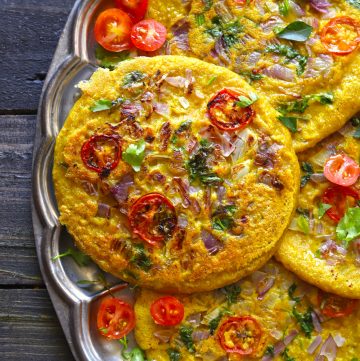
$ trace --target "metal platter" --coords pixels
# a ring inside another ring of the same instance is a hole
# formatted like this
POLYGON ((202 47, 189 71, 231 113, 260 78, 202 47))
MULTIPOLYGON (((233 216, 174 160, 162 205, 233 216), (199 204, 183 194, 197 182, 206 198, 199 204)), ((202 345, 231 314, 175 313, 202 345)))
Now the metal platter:
MULTIPOLYGON (((77 0, 72 10, 60 40, 45 82, 39 106, 33 163, 33 195, 32 210, 35 239, 38 258, 43 278, 66 337, 75 359, 79 361, 117 361, 122 360, 120 353, 121 347, 118 341, 109 341, 99 335, 96 324, 96 315, 101 297, 108 293, 119 296, 129 303, 133 302, 132 292, 128 288, 124 290, 124 283, 104 273, 93 263, 85 267, 79 267, 70 256, 53 261, 54 257, 74 246, 72 239, 58 220, 59 215, 54 194, 52 179, 52 169, 55 140, 70 110, 80 94, 76 86, 81 80, 87 80, 96 69, 95 46, 92 34, 93 25, 98 14, 109 3, 98 0, 77 0), (106 280, 107 288, 95 281, 100 277, 106 280)), ((134 343, 132 335, 130 345, 134 343)))

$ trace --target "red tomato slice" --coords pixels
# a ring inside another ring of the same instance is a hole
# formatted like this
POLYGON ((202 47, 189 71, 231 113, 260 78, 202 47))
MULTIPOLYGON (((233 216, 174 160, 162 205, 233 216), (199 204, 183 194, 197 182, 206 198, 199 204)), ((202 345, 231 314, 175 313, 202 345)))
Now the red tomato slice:
POLYGON ((334 185, 327 188, 323 194, 322 198, 322 202, 333 206, 329 209, 328 209, 326 213, 331 219, 337 223, 342 219, 346 212, 347 207, 355 205, 356 201, 360 200, 360 195, 357 190, 347 187, 343 187, 334 185))
POLYGON ((213 97, 208 104, 207 107, 210 120, 215 126, 222 130, 231 131, 240 130, 246 127, 254 118, 256 113, 250 106, 243 108, 235 104, 238 100, 239 96, 246 96, 246 94, 236 91, 228 89, 223 89, 213 97))
POLYGON ((347 187, 355 184, 360 174, 360 168, 358 164, 351 158, 343 154, 337 154, 337 155, 330 157, 327 161, 324 167, 324 174, 327 179, 331 182, 342 186, 347 187))
POLYGON ((115 3, 116 7, 121 9, 128 13, 133 19, 135 24, 141 20, 144 19, 148 6, 148 0, 115 0, 115 3))
POLYGON ((131 207, 129 213, 129 219, 132 231, 149 244, 154 246, 170 238, 173 234, 177 225, 177 218, 174 206, 172 204, 166 197, 158 193, 151 193, 139 198, 131 207))
POLYGON ((110 339, 120 339, 127 335, 134 329, 135 325, 135 314, 132 306, 125 302, 119 299, 115 298, 108 298, 103 300, 100 306, 97 317, 97 326, 100 333, 104 336, 110 339))
POLYGON ((262 330, 258 322, 252 316, 242 316, 240 317, 231 317, 224 322, 220 327, 217 334, 221 346, 226 352, 233 353, 237 353, 243 355, 253 355, 258 351, 261 344, 262 336, 262 330))
POLYGON ((120 139, 118 135, 114 134, 115 135, 96 135, 92 137, 86 142, 83 145, 81 151, 81 156, 84 164, 88 168, 104 175, 114 169, 118 164, 121 157, 121 150, 120 139))
POLYGON ((359 300, 343 298, 339 296, 324 292, 319 290, 318 293, 318 304, 320 308, 322 314, 328 317, 335 318, 347 316, 351 314, 355 310, 358 305, 359 300))
POLYGON ((176 298, 171 296, 162 297, 153 302, 150 309, 151 315, 155 323, 164 326, 174 326, 179 324, 183 320, 184 314, 184 307, 182 303, 176 298))
POLYGON ((103 47, 108 50, 114 52, 120 52, 124 50, 130 49, 132 46, 130 38, 133 23, 129 15, 122 10, 114 8, 103 11, 98 17, 95 24, 94 32, 96 41, 103 47))
POLYGON ((153 51, 157 50, 162 47, 166 40, 167 35, 167 31, 164 25, 154 20, 148 19, 138 22, 133 28, 131 32, 131 40, 135 47, 141 50, 146 51, 153 51))
POLYGON ((358 22, 354 19, 350 17, 346 16, 339 16, 341 17, 336 17, 330 20, 321 31, 321 40, 326 49, 331 53, 335 55, 346 55, 356 50, 360 41, 360 27, 358 22))
POLYGON ((251 0, 234 0, 235 2, 236 3, 240 5, 247 5, 251 3, 253 1, 251 0))

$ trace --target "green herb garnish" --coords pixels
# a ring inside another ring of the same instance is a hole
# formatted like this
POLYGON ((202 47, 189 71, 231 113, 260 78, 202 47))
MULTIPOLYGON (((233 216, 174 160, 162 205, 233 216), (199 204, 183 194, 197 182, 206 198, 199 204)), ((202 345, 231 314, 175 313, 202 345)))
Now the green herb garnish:
POLYGON ((251 105, 258 100, 258 96, 254 93, 253 92, 249 92, 248 96, 244 96, 242 95, 238 97, 238 101, 236 101, 236 105, 242 108, 245 108, 251 105))
POLYGON ((122 159, 129 164, 130 164, 135 172, 139 172, 141 168, 141 165, 145 157, 145 153, 146 143, 142 138, 141 140, 134 144, 130 144, 126 150, 122 153, 122 159))
POLYGON ((360 236, 360 208, 348 208, 344 216, 340 221, 337 226, 336 231, 337 238, 344 242, 347 247, 351 241, 360 236))
POLYGON ((297 288, 297 285, 294 283, 289 287, 288 292, 289 298, 297 303, 298 303, 302 300, 301 299, 300 297, 295 297, 294 294, 297 288))
POLYGON ((228 205, 224 206, 218 206, 212 215, 212 225, 213 229, 219 230, 222 231, 228 230, 232 228, 234 224, 234 219, 233 217, 236 211, 236 207, 233 205, 228 205))
POLYGON ((126 351, 128 350, 128 341, 126 336, 118 341, 123 346, 122 348, 121 355, 124 360, 129 361, 144 361, 146 360, 145 356, 143 352, 140 348, 137 347, 133 348, 130 352, 126 351))
POLYGON ((297 225, 298 227, 303 233, 308 234, 310 233, 310 228, 309 219, 303 215, 299 215, 297 219, 297 225))
POLYGON ((288 352, 288 348, 284 348, 286 349, 281 353, 282 358, 286 361, 296 361, 295 358, 289 356, 288 352))
POLYGON ((239 285, 238 285, 235 284, 224 287, 223 289, 225 293, 228 305, 230 306, 232 304, 236 303, 241 292, 241 289, 239 285))
POLYGON ((204 5, 205 3, 204 11, 209 11, 213 5, 213 0, 203 0, 204 5))
POLYGON ((360 9, 360 0, 346 0, 349 4, 358 9, 360 9))
POLYGON ((180 352, 176 349, 172 348, 168 348, 170 349, 167 349, 167 353, 169 357, 170 361, 179 361, 181 356, 180 352))
POLYGON ((54 261, 61 258, 69 256, 71 256, 78 265, 82 267, 85 266, 89 265, 91 261, 90 257, 86 255, 80 251, 77 250, 72 248, 68 248, 67 251, 52 258, 52 261, 54 261))
POLYGON ((195 349, 192 337, 193 329, 189 326, 184 326, 184 325, 180 327, 179 333, 181 340, 184 344, 188 350, 189 352, 194 353, 195 351, 195 349))
POLYGON ((223 314, 221 311, 218 316, 214 318, 209 322, 209 326, 210 334, 213 335, 218 327, 221 320, 223 316, 223 314))
POLYGON ((289 0, 283 0, 279 2, 279 11, 282 16, 287 16, 289 14, 290 6, 291 8, 289 0))
POLYGON ((298 118, 297 117, 285 116, 278 116, 278 118, 284 126, 286 126, 290 131, 294 133, 297 132, 298 128, 297 122, 298 118))
POLYGON ((287 40, 301 42, 307 41, 313 29, 313 27, 309 25, 302 21, 295 21, 286 26, 285 28, 278 32, 277 31, 276 37, 287 40))
POLYGON ((213 76, 213 78, 212 76, 208 82, 208 85, 211 85, 217 78, 217 76, 213 76))
POLYGON ((111 70, 114 70, 119 63, 125 60, 129 60, 130 52, 126 50, 118 53, 111 52, 106 50, 100 46, 98 46, 95 51, 95 55, 97 60, 98 60, 100 67, 107 68, 111 70))
POLYGON ((321 219, 330 208, 332 208, 332 205, 320 202, 318 205, 318 219, 321 219))
POLYGON ((141 243, 137 244, 133 244, 132 251, 132 256, 130 260, 130 262, 147 272, 151 269, 152 265, 151 259, 149 257, 146 253, 144 245, 141 243))
POLYGON ((294 306, 292 312, 293 317, 295 318, 301 329, 308 338, 310 338, 311 334, 314 329, 314 328, 311 315, 312 309, 310 308, 303 314, 299 313, 296 308, 296 306, 294 306))
POLYGON ((301 164, 301 168, 305 173, 305 175, 301 177, 301 187, 304 187, 310 179, 312 174, 314 174, 314 172, 313 168, 311 164, 307 162, 302 162, 301 164))
POLYGON ((199 26, 203 26, 201 25, 205 24, 205 18, 204 14, 195 14, 195 18, 196 24, 199 26))
POLYGON ((111 100, 104 99, 100 99, 95 102, 94 105, 90 107, 90 110, 93 112, 100 112, 106 110, 108 110, 112 108, 113 104, 111 100))
POLYGON ((147 75, 139 71, 134 71, 129 73, 124 76, 123 85, 122 87, 126 89, 132 87, 136 84, 139 83, 147 77, 147 75))

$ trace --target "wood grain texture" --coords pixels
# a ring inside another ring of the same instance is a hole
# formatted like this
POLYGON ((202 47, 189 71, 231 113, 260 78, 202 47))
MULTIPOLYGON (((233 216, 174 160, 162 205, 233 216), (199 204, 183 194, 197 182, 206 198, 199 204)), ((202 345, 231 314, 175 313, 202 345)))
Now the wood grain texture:
POLYGON ((59 323, 56 317, 51 303, 45 290, 18 290, 1 290, 0 305, 0 360, 7 360, 48 361, 74 361, 69 348, 64 337, 59 323))
POLYGON ((43 83, 55 49, 66 20, 75 0, 58 0, 54 1, 38 0, 0 0, 0 46, 1 56, 0 79, 0 112, 11 112, 15 110, 19 113, 27 114, 36 112, 43 83))

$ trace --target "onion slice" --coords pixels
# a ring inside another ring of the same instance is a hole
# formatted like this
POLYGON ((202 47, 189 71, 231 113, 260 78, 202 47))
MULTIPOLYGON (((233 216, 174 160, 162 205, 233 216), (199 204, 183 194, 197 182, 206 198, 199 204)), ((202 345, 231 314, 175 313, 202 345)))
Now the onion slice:
POLYGON ((322 336, 318 335, 319 336, 316 336, 312 343, 309 346, 307 350, 308 354, 313 354, 317 348, 318 348, 322 341, 322 336))

